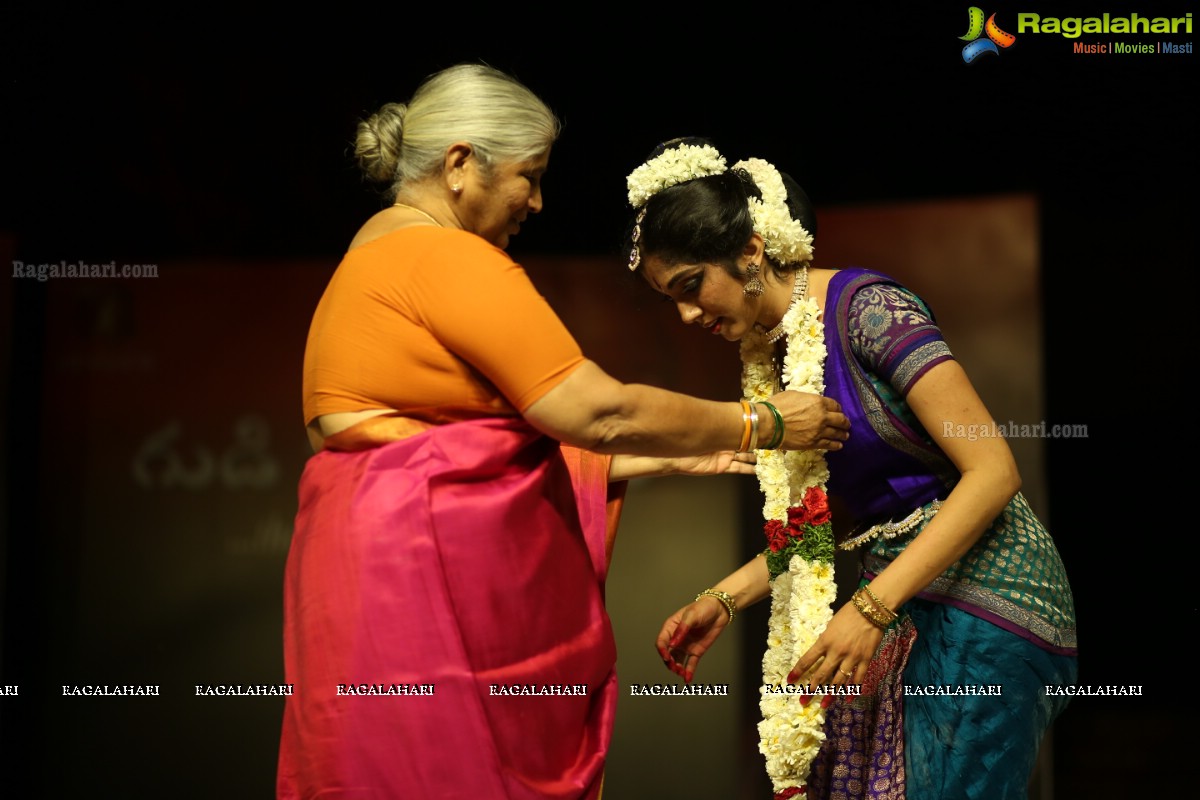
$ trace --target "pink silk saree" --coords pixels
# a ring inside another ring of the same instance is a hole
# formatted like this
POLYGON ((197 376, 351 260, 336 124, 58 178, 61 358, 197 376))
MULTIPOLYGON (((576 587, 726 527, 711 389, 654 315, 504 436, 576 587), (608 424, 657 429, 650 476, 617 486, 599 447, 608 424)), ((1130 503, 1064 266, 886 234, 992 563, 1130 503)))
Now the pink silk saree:
POLYGON ((309 460, 300 483, 299 508, 285 575, 284 655, 286 681, 295 687, 285 706, 278 774, 278 800, 435 800, 439 798, 506 800, 591 800, 598 798, 616 705, 615 647, 603 591, 624 484, 608 485, 608 458, 558 444, 519 419, 491 418, 431 427, 399 417, 376 417, 326 440, 325 449, 309 460))

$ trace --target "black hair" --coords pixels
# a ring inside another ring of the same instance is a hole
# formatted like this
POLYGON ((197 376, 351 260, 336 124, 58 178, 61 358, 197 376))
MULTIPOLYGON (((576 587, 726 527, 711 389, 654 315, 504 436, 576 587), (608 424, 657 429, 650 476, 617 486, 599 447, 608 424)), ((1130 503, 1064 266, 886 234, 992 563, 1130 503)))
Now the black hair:
MULTIPOLYGON (((669 265, 684 263, 717 263, 736 273, 736 262, 753 231, 753 222, 748 203, 750 197, 761 198, 761 192, 747 172, 736 169, 719 174, 694 179, 666 188, 653 195, 635 215, 626 232, 624 254, 628 259, 636 246, 640 257, 654 256, 669 265), (633 241, 634 229, 639 227, 638 242, 633 241)), ((781 172, 790 213, 813 236, 816 231, 816 216, 807 194, 789 175, 781 172)), ((647 161, 681 145, 713 145, 710 140, 700 137, 682 137, 659 144, 647 157, 647 161)), ((774 265, 785 270, 793 269, 793 265, 774 265)))

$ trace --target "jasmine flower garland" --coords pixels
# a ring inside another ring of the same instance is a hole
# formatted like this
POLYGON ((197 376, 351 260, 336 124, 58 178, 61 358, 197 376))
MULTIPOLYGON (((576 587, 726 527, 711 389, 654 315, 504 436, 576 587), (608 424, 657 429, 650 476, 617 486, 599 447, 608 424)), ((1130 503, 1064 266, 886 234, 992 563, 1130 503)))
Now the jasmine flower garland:
MULTIPOLYGON (((825 487, 829 474, 822 451, 758 451, 756 471, 765 499, 763 510, 768 547, 765 552, 771 583, 771 608, 760 701, 759 745, 777 800, 804 794, 811 766, 824 740, 824 708, 817 698, 803 706, 796 695, 768 692, 767 687, 784 685, 793 666, 814 643, 832 617, 832 605, 837 596, 833 570, 834 542, 825 487)), ((824 390, 824 364, 826 351, 819 307, 814 299, 807 298, 790 306, 781 323, 787 332, 782 382, 786 389, 821 394, 824 390)), ((744 335, 740 346, 743 365, 743 396, 757 403, 771 398, 778 386, 773 346, 757 328, 744 335)))
MULTIPOLYGON (((804 795, 811 766, 823 742, 824 709, 819 701, 801 705, 798 696, 767 691, 768 687, 783 685, 796 662, 815 642, 832 617, 836 591, 833 572, 834 544, 826 491, 828 469, 821 451, 759 451, 756 472, 765 497, 764 514, 768 546, 766 553, 772 596, 767 648, 763 661, 764 686, 760 697, 760 745, 777 800, 804 795)), ((820 394, 824 392, 824 330, 816 300, 805 297, 791 303, 780 324, 787 335, 782 374, 777 376, 772 342, 756 327, 741 339, 743 397, 758 403, 773 397, 780 382, 787 389, 820 394)), ((766 253, 778 265, 804 267, 813 258, 812 237, 791 215, 781 174, 761 158, 739 161, 734 168, 748 172, 762 196, 747 198, 755 232, 762 236, 766 253)), ((725 158, 712 146, 680 144, 643 163, 626 178, 630 206, 642 210, 636 221, 640 228, 648 199, 668 187, 727 171, 725 158)), ((638 266, 636 226, 630 270, 638 266)))
POLYGON ((627 178, 628 199, 633 209, 638 209, 656 194, 666 188, 698 178, 724 173, 726 169, 726 160, 713 146, 683 144, 666 150, 635 169, 627 178))

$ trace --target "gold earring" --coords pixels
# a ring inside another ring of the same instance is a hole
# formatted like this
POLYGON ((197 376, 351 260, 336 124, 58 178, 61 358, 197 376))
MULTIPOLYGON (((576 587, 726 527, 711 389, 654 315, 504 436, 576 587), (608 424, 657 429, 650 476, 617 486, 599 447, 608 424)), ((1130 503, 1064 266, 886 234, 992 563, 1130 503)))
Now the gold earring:
POLYGON ((747 273, 748 277, 743 289, 745 296, 760 296, 764 291, 764 286, 757 276, 760 270, 760 265, 752 262, 747 267, 747 273))

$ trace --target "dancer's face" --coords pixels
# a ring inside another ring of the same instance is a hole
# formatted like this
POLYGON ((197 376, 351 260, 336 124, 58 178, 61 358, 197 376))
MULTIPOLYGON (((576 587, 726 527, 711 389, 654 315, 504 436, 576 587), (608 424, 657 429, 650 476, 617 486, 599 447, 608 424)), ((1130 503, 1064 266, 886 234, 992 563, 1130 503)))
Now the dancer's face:
POLYGON ((729 341, 738 341, 746 334, 754 323, 759 307, 758 299, 744 294, 744 280, 740 280, 721 265, 708 263, 680 264, 669 266, 651 255, 643 260, 642 272, 645 279, 653 288, 674 302, 684 324, 698 324, 713 335, 719 335, 729 341))

